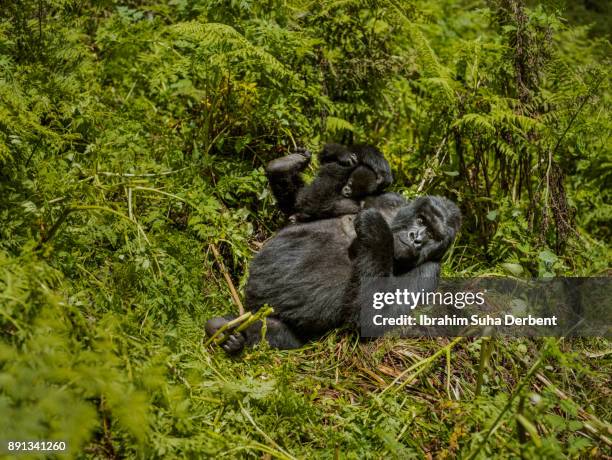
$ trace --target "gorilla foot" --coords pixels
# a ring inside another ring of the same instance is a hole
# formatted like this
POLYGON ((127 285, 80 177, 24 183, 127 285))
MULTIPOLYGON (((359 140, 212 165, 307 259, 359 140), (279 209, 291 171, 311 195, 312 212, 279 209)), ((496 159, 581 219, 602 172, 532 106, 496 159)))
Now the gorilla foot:
MULTIPOLYGON (((232 332, 231 329, 226 332, 228 338, 221 345, 221 347, 226 353, 231 354, 239 353, 244 347, 246 342, 245 336, 240 332, 232 332)), ((208 337, 212 337, 218 330, 231 320, 221 317, 214 317, 207 321, 205 325, 205 332, 208 337)))
POLYGON ((231 334, 223 344, 221 344, 222 349, 228 354, 232 355, 241 352, 244 347, 245 347, 246 341, 245 337, 241 332, 231 334))
POLYGON ((308 165, 310 163, 311 155, 309 151, 305 149, 300 149, 295 153, 291 154, 284 157, 278 158, 269 162, 266 168, 266 173, 269 175, 277 175, 291 173, 295 172, 296 173, 303 171, 308 165))
POLYGON ((290 223, 291 224, 295 224, 299 222, 307 222, 311 220, 312 220, 312 216, 310 215, 311 214, 298 212, 299 213, 292 214, 288 219, 290 223))
POLYGON ((295 153, 303 156, 309 160, 310 160, 312 155, 310 151, 305 147, 297 147, 295 153))

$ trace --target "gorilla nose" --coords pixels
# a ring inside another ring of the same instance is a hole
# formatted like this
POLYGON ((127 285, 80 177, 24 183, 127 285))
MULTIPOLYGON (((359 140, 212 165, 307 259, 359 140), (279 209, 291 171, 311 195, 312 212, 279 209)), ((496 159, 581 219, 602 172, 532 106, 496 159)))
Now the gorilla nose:
POLYGON ((415 247, 420 247, 422 240, 421 238, 416 232, 412 231, 408 233, 410 234, 409 235, 410 239, 415 247))

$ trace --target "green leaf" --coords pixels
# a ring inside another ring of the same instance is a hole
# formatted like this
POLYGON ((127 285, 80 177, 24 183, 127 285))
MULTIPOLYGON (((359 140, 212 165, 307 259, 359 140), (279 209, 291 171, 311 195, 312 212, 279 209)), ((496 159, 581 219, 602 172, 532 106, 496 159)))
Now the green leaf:
POLYGON ((536 427, 525 417, 521 414, 517 414, 516 417, 518 421, 525 429, 529 434, 534 444, 538 447, 540 447, 542 443, 536 427))
POLYGON ((491 221, 495 221, 498 216, 498 211, 496 210, 494 210, 487 213, 486 218, 491 221))
POLYGON ((558 258, 555 254, 548 250, 543 250, 538 254, 539 259, 548 264, 553 264, 557 262, 558 258))
POLYGON ((328 116, 326 122, 326 127, 327 131, 334 133, 344 130, 346 130, 354 132, 355 130, 354 126, 348 121, 338 117, 328 116))
POLYGON ((549 425, 552 429, 558 431, 565 428, 566 424, 566 422, 564 418, 556 414, 546 414, 544 418, 549 425))
POLYGON ((573 420, 568 423, 568 429, 572 431, 577 431, 582 429, 584 425, 583 424, 583 423, 577 420, 573 420))
POLYGON ((523 267, 519 264, 515 263, 511 263, 505 262, 507 263, 502 263, 501 266, 506 270, 513 275, 518 276, 520 276, 524 271, 523 267))

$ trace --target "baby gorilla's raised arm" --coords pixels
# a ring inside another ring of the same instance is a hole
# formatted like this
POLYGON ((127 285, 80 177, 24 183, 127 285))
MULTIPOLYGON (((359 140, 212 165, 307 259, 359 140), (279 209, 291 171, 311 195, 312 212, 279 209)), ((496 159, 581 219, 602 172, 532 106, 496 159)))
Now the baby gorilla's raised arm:
POLYGON ((393 178, 390 166, 389 164, 381 152, 375 147, 368 145, 356 145, 351 147, 351 149, 357 156, 359 165, 368 167, 376 175, 376 192, 381 192, 393 182, 393 178))
POLYGON ((360 208, 359 203, 351 198, 345 198, 342 194, 342 186, 348 181, 352 171, 351 167, 341 165, 335 162, 322 164, 317 175, 310 184, 304 187, 298 192, 296 202, 296 208, 297 212, 292 216, 292 220, 302 222, 327 218, 340 216, 346 214, 352 214, 358 212, 360 208))
POLYGON ((292 220, 301 222, 328 218, 357 213, 361 208, 360 200, 366 197, 380 193, 392 180, 391 170, 388 163, 380 151, 374 147, 365 145, 358 145, 349 147, 337 144, 327 144, 319 155, 320 167, 318 174, 310 184, 304 187, 298 192, 296 202, 296 213, 292 216, 292 220))
POLYGON ((321 165, 332 163, 336 163, 342 166, 353 167, 358 164, 358 155, 353 150, 344 145, 333 143, 328 143, 323 148, 319 155, 319 161, 321 165))

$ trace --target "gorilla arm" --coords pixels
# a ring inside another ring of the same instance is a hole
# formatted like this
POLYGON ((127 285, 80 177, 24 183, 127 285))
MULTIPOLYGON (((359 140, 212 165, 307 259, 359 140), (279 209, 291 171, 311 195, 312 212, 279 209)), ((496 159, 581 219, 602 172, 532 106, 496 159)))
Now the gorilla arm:
POLYGON ((376 189, 379 193, 393 182, 393 178, 390 165, 378 149, 370 145, 357 145, 351 147, 357 155, 360 164, 369 168, 376 174, 376 189))
POLYGON ((392 231, 380 212, 375 209, 366 209, 359 214, 355 221, 356 237, 349 251, 352 258, 352 269, 350 282, 345 295, 343 316, 354 325, 358 325, 361 307, 371 305, 372 295, 376 288, 376 278, 385 277, 395 278, 399 287, 414 292, 429 292, 436 289, 440 270, 440 263, 436 261, 428 261, 404 273, 394 274, 395 256, 395 241, 392 231))

